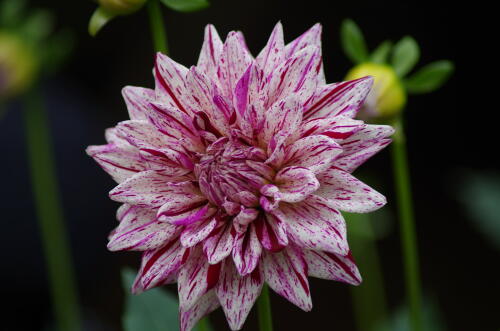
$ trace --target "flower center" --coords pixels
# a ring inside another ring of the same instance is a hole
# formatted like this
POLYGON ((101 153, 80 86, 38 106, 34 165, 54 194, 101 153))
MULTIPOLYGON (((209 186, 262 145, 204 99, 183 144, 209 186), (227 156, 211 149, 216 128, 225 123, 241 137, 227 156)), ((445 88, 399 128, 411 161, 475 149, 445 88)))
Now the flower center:
POLYGON ((241 142, 230 140, 224 136, 216 141, 208 147, 206 153, 200 158, 200 162, 195 167, 195 173, 198 179, 201 190, 210 202, 218 206, 223 206, 226 210, 237 207, 241 204, 249 207, 258 205, 260 195, 259 191, 262 186, 268 184, 270 178, 261 170, 269 168, 263 163, 266 157, 265 152, 259 148, 249 146, 241 142))

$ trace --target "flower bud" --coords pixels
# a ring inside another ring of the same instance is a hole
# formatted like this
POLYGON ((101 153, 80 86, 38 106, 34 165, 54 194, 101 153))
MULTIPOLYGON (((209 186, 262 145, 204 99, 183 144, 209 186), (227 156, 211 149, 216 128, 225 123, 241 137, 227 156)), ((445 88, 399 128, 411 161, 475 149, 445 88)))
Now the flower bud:
POLYGON ((13 34, 2 31, 0 31, 0 100, 19 94, 29 87, 33 81, 38 67, 38 63, 33 53, 28 45, 20 38, 13 34))
POLYGON ((117 15, 124 15, 132 13, 136 11, 142 7, 146 2, 146 0, 98 0, 100 6, 108 12, 117 15))
POLYGON ((346 76, 346 80, 351 80, 367 76, 374 76, 374 84, 371 91, 366 100, 359 114, 360 118, 384 118, 391 117, 399 113, 405 105, 406 101, 406 92, 401 82, 392 67, 383 64, 369 63, 360 63, 350 70, 346 76))

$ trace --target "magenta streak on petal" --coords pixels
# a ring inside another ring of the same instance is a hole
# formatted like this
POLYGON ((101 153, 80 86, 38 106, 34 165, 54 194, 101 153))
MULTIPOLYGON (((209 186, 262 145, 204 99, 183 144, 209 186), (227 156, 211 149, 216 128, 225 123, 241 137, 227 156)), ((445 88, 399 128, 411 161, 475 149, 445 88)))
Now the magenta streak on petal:
POLYGON ((159 81, 161 85, 166 91, 180 110, 187 114, 189 113, 186 110, 179 101, 161 75, 158 68, 158 60, 155 65, 155 71, 157 78, 159 81))
MULTIPOLYGON (((304 269, 303 274, 296 270, 295 265, 294 263, 290 263, 290 265, 296 276, 298 278, 301 285, 308 296, 310 295, 310 292, 307 280, 304 277, 304 275, 307 275, 307 265, 308 264, 304 263, 304 269)), ((291 261, 290 257, 285 252, 285 254, 290 261, 291 261)))
POLYGON ((316 56, 316 53, 313 53, 304 69, 303 70, 301 74, 301 78, 300 78, 298 83, 294 91, 294 92, 298 92, 302 87, 305 81, 305 79, 308 73, 310 72, 312 64, 316 56))
POLYGON ((171 121, 175 122, 181 126, 184 129, 190 133, 194 135, 193 131, 183 123, 173 116, 172 116, 166 112, 156 105, 152 103, 150 103, 150 106, 156 111, 160 113, 164 116, 168 118, 169 121, 171 121))
POLYGON ((306 119, 312 116, 319 111, 327 104, 332 102, 332 97, 340 95, 340 93, 347 91, 354 87, 351 80, 347 82, 344 82, 340 84, 322 98, 319 100, 307 110, 306 110, 304 114, 304 118, 306 119))
POLYGON ((185 213, 189 211, 202 206, 206 204, 206 200, 202 201, 190 204, 181 209, 176 211, 176 212, 163 211, 158 217, 163 216, 169 216, 167 217, 177 216, 181 214, 185 213))
POLYGON ((221 267, 222 262, 219 262, 219 263, 211 265, 208 266, 206 283, 207 281, 207 291, 213 288, 217 283, 218 282, 220 273, 221 267))
POLYGON ((264 216, 260 216, 255 222, 256 230, 258 238, 261 243, 265 242, 264 237, 267 233, 271 247, 267 247, 271 252, 278 252, 282 250, 286 246, 281 244, 278 239, 276 234, 264 216))
POLYGON ((121 166, 113 162, 104 159, 99 157, 99 155, 93 156, 98 159, 102 162, 109 164, 114 167, 129 171, 134 172, 140 172, 140 170, 138 170, 121 166))
MULTIPOLYGON (((197 112, 196 115, 197 116, 203 121, 204 127, 203 129, 212 133, 218 138, 222 136, 222 135, 211 123, 209 118, 205 112, 197 112)), ((193 122, 195 126, 199 131, 201 129, 197 121, 193 121, 193 122)))
POLYGON ((191 215, 188 216, 182 219, 177 220, 173 222, 172 223, 172 224, 177 225, 187 225, 192 223, 202 218, 207 212, 209 208, 207 204, 206 206, 197 211, 195 214, 191 215))
MULTIPOLYGON (((326 252, 322 252, 325 254, 330 258, 337 264, 350 276, 355 280, 358 282, 360 282, 360 280, 351 270, 342 260, 338 258, 335 254, 331 253, 324 251, 326 252)), ((347 256, 348 258, 351 254, 351 253, 350 251, 347 256)))
MULTIPOLYGON (((143 275, 147 273, 158 259, 168 250, 178 241, 176 239, 172 239, 169 243, 162 248, 157 251, 147 262, 142 271, 143 275)), ((147 283, 146 286, 144 287, 147 287, 147 283)))

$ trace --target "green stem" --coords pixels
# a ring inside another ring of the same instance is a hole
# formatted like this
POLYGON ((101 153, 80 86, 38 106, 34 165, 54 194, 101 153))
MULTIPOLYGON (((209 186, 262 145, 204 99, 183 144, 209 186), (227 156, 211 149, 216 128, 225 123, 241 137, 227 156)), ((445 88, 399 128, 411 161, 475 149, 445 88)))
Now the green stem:
POLYGON ((200 331, 210 331, 211 329, 209 325, 208 317, 205 317, 198 322, 197 326, 197 330, 200 331))
POLYGON ((401 116, 398 116, 395 122, 396 133, 391 147, 394 173, 395 187, 397 198, 400 223, 400 233, 402 249, 403 253, 406 287, 410 312, 412 331, 418 331, 422 330, 421 297, 421 292, 420 275, 416 233, 412 202, 409 170, 404 130, 401 116))
POLYGON ((261 294, 257 302, 259 321, 259 325, 260 331, 273 331, 272 320, 272 316, 270 298, 268 286, 264 283, 261 294))
POLYGON ((149 17, 150 25, 153 41, 155 51, 165 54, 169 54, 168 48, 164 22, 159 1, 160 0, 149 0, 147 6, 149 17))
POLYGON ((350 247, 358 265, 363 274, 368 275, 359 286, 350 286, 357 329, 360 331, 369 331, 373 330, 377 324, 387 318, 387 305, 383 280, 382 269, 380 265, 380 260, 369 214, 347 214, 346 212, 345 217, 351 234, 349 238, 350 247))
POLYGON ((66 235, 66 231, 59 196, 56 173, 47 119, 41 96, 35 88, 27 93, 24 100, 24 117, 26 129, 26 139, 30 168, 33 194, 37 215, 50 285, 55 317, 58 324, 59 330, 80 330, 80 320, 74 274, 70 254, 70 248, 66 235))

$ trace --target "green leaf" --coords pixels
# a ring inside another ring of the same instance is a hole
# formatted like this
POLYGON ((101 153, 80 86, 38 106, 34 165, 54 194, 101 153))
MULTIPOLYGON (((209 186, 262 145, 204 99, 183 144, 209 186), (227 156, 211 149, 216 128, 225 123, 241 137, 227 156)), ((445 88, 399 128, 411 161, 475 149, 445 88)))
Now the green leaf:
POLYGON ((0 26, 5 27, 11 28, 15 26, 22 21, 22 13, 26 5, 26 0, 3 0, 0 4, 0 26))
POLYGON ((180 12, 191 12, 201 10, 206 8, 209 6, 209 2, 206 0, 161 0, 162 3, 169 8, 180 12))
POLYGON ((341 29, 341 40, 343 49, 345 53, 350 60, 355 63, 360 63, 366 61, 368 58, 368 54, 367 49, 363 35, 360 29, 356 23, 353 20, 347 19, 342 22, 341 29))
POLYGON ((23 24, 22 29, 23 34, 28 38, 36 42, 40 41, 44 39, 51 33, 53 26, 53 18, 50 12, 46 10, 39 9, 32 12, 23 24))
POLYGON ((417 43, 412 37, 406 36, 401 39, 394 47, 392 58, 392 65, 394 69, 398 76, 403 77, 410 71, 411 71, 418 61, 420 56, 420 51, 419 47, 417 43))
MULTIPOLYGON (((126 298, 125 309, 123 319, 124 331, 179 331, 178 311, 179 307, 177 298, 171 294, 158 288, 151 289, 138 295, 134 295, 130 293, 130 288, 132 287, 136 273, 132 270, 128 268, 122 270, 122 280, 126 293, 126 298)), ((212 329, 205 318, 203 322, 200 321, 199 325, 192 330, 195 331, 201 331, 201 324, 205 326, 204 330, 210 331, 212 329)))
POLYGON ((374 63, 382 64, 387 63, 387 59, 390 52, 392 48, 392 42, 388 40, 387 40, 383 42, 373 51, 373 52, 370 56, 370 61, 374 63))
POLYGON ((444 84, 452 73, 454 69, 454 66, 452 62, 447 60, 440 60, 427 65, 422 68, 417 72, 404 80, 404 84, 408 92, 416 94, 423 93, 428 93, 436 90, 444 84))
POLYGON ((91 36, 95 36, 105 24, 106 24, 112 19, 116 16, 116 15, 107 11, 103 8, 102 7, 98 7, 94 12, 89 22, 88 31, 91 36))

